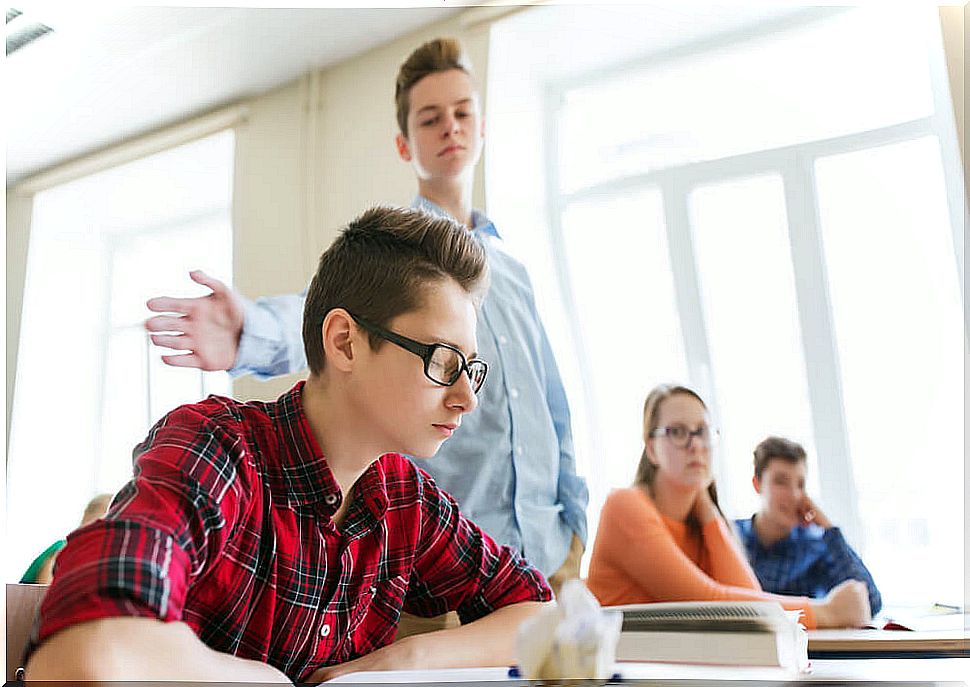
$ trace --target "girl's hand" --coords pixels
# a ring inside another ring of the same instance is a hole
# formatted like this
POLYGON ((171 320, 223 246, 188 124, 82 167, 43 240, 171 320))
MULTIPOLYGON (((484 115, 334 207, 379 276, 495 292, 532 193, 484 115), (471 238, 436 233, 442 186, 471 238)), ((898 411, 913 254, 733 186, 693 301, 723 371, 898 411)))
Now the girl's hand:
POLYGON ((715 519, 720 515, 711 497, 707 485, 704 488, 700 490, 694 502, 693 511, 697 520, 703 525, 715 519))

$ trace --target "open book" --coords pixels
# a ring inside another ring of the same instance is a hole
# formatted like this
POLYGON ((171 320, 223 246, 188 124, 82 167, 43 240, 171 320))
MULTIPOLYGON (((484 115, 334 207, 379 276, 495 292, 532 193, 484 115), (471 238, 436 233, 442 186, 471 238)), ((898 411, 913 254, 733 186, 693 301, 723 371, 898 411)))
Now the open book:
POLYGON ((776 666, 795 671, 804 670, 808 665, 806 632, 798 622, 799 611, 788 612, 775 602, 726 601, 722 602, 685 602, 642 604, 613 607, 623 613, 622 631, 617 648, 617 660, 761 666, 776 666))

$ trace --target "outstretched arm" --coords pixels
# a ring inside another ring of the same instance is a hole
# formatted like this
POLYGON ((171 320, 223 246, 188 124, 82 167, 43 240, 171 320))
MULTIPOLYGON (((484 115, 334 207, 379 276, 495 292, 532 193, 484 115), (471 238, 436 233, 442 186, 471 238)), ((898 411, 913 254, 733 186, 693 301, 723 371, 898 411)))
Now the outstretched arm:
MULTIPOLYGON (((182 406, 159 420, 136 450, 134 476, 116 496, 106 516, 71 533, 58 557, 57 572, 42 604, 27 673, 30 679, 107 680, 280 681, 283 676, 260 662, 244 661, 208 648, 183 621, 193 573, 202 578, 223 555, 230 535, 240 521, 239 514, 247 512, 250 495, 240 483, 249 484, 233 467, 238 465, 244 444, 193 406, 182 406)), ((253 656, 263 661, 264 653, 253 656)))
POLYGON ((382 648, 370 654, 342 664, 321 668, 311 675, 309 682, 314 683, 332 679, 347 673, 365 671, 497 666, 510 665, 515 661, 514 652, 518 626, 541 609, 543 602, 521 602, 501 608, 478 620, 456 628, 411 636, 382 648))
POLYGON ((251 373, 262 379, 303 370, 306 366, 302 337, 302 315, 305 293, 260 298, 253 302, 244 298, 221 282, 199 271, 189 273, 193 280, 210 288, 212 292, 206 296, 195 298, 152 298, 147 305, 150 310, 164 314, 150 318, 145 325, 156 345, 189 352, 161 357, 167 364, 211 371, 224 370, 235 376, 251 373))
POLYGON ((171 366, 197 368, 209 371, 228 370, 234 366, 244 322, 244 309, 241 297, 220 281, 199 270, 189 272, 192 280, 211 289, 209 295, 193 298, 158 297, 150 299, 147 303, 149 310, 162 314, 154 316, 146 321, 145 326, 150 333, 152 342, 161 347, 189 352, 162 356, 163 361, 171 366))
POLYGON ((26 679, 30 681, 65 680, 74 681, 143 681, 174 680, 267 683, 290 683, 285 675, 269 665, 220 653, 205 646, 186 624, 179 622, 167 623, 159 620, 136 617, 113 617, 91 621, 72 626, 53 635, 33 654, 26 668, 26 679))

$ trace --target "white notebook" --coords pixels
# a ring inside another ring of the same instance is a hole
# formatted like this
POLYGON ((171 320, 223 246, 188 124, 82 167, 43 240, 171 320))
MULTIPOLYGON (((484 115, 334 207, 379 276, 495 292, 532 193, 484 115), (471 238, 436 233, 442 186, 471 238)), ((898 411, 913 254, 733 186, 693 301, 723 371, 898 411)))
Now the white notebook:
POLYGON ((728 601, 724 602, 683 602, 629 605, 610 608, 623 612, 623 626, 617 649, 617 660, 752 666, 776 666, 795 672, 805 670, 808 664, 807 649, 807 633, 797 621, 799 611, 787 612, 776 602, 755 602, 728 601))

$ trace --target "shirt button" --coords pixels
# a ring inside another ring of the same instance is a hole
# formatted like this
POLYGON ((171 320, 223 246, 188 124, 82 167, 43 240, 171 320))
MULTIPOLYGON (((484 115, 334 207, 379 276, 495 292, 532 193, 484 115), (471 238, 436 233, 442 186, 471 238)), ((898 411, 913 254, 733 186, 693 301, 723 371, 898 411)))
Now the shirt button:
POLYGON ((508 338, 503 335, 499 335, 499 340, 500 344, 504 345, 508 343, 508 338))
POLYGON ((320 630, 320 635, 325 638, 329 636, 331 631, 331 628, 329 624, 323 624, 320 630))
POLYGON ((516 454, 520 456, 520 457, 524 454, 524 450, 522 446, 523 445, 517 445, 515 449, 516 454))
POLYGON ((519 392, 517 388, 511 388, 510 391, 510 395, 512 399, 514 399, 518 398, 519 394, 519 392))
MULTIPOLYGON (((338 500, 338 496, 334 494, 327 494, 324 498, 324 502, 328 505, 332 505, 336 504, 338 500)), ((329 633, 329 627, 328 630, 329 633)))

